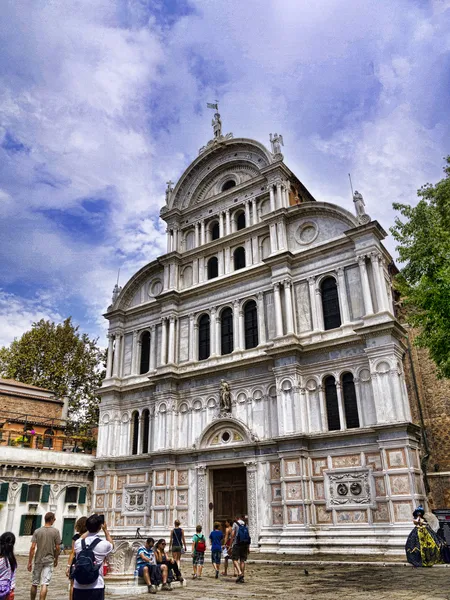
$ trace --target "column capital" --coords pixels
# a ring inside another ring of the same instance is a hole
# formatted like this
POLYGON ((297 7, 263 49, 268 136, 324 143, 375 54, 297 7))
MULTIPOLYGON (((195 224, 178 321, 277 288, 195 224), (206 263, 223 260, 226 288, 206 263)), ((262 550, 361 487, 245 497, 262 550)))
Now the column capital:
POLYGON ((309 285, 314 285, 315 283, 316 278, 315 276, 311 276, 307 278, 307 281, 309 285))
POLYGON ((273 287, 275 290, 279 290, 281 283, 282 282, 275 282, 274 284, 273 282, 273 287))
POLYGON ((360 254, 362 255, 357 255, 357 260, 359 265, 365 265, 366 258, 366 254, 360 254))
POLYGON ((257 293, 257 297, 258 301, 262 301, 264 296, 263 292, 261 291, 257 293))
POLYGON ((376 260, 381 263, 382 263, 383 259, 381 252, 377 251, 373 251, 369 253, 372 260, 376 260))
POLYGON ((190 321, 194 321, 195 317, 195 313, 190 313, 189 316, 190 321))
POLYGON ((283 279, 283 283, 284 287, 286 287, 290 288, 292 284, 292 281, 289 279, 285 279, 284 281, 283 279))
POLYGON ((338 267, 336 270, 336 272, 338 276, 338 277, 342 277, 344 274, 344 268, 342 267, 338 267))
POLYGON ((156 328, 156 324, 152 324, 151 326, 150 324, 150 331, 153 333, 154 332, 156 328))
POLYGON ((169 321, 170 323, 174 323, 176 319, 176 316, 174 315, 170 315, 169 317, 169 321))
POLYGON ((239 308, 239 304, 240 304, 239 300, 234 300, 233 302, 233 306, 235 310, 239 308))

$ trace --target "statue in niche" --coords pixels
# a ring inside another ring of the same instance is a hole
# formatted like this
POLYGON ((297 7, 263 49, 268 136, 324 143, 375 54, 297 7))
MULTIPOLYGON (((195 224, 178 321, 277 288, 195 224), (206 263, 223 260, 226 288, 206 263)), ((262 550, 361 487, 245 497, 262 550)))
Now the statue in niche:
POLYGON ((231 396, 229 384, 223 379, 221 379, 220 388, 220 413, 231 413, 231 396))
POLYGON ((270 141, 272 148, 272 154, 277 155, 277 154, 281 154, 281 146, 284 146, 283 138, 282 135, 276 134, 278 133, 272 134, 271 132, 270 137, 270 141))
POLYGON ((355 190, 353 195, 353 199, 355 207, 356 215, 360 224, 367 224, 370 220, 370 216, 366 213, 365 208, 365 203, 362 194, 355 190))

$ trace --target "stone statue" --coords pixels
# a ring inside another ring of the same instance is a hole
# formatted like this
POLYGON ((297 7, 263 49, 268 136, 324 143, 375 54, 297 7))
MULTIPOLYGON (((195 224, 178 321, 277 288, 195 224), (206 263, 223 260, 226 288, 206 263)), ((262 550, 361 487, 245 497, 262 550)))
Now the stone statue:
POLYGON ((116 282, 116 286, 115 284, 112 295, 112 303, 113 305, 116 301, 122 289, 121 285, 120 287, 116 282))
POLYGON ((216 139, 221 137, 222 135, 222 124, 221 120, 220 115, 217 111, 214 115, 214 120, 213 118, 212 123, 214 134, 214 138, 216 139))
POLYGON ((221 413, 231 413, 231 397, 229 384, 223 379, 221 379, 220 388, 220 409, 221 413))
POLYGON ((167 186, 165 194, 166 198, 166 203, 168 204, 170 200, 172 192, 173 192, 173 183, 170 179, 166 184, 167 186))
POLYGON ((366 213, 365 208, 365 203, 362 194, 355 190, 353 197, 355 208, 356 215, 360 224, 367 224, 370 220, 370 216, 366 213))
POLYGON ((270 137, 270 141, 272 148, 272 154, 277 155, 277 154, 281 154, 281 146, 284 146, 283 138, 282 135, 276 134, 278 133, 272 134, 271 132, 270 137))

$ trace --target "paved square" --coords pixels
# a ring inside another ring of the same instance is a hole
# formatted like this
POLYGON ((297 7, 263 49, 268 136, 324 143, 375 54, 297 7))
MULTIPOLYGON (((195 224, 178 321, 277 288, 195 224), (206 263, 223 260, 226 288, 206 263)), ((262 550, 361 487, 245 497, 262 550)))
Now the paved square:
MULTIPOLYGON (((307 567, 308 575, 304 574, 304 567, 252 564, 247 567, 248 571, 245 585, 236 584, 234 578, 213 579, 212 565, 206 563, 202 580, 192 581, 191 576, 190 564, 183 564, 183 573, 187 579, 187 587, 177 589, 171 592, 159 592, 157 596, 169 597, 173 599, 194 600, 245 599, 260 600, 276 598, 286 600, 328 600, 336 598, 342 600, 450 600, 450 568, 413 569, 412 567, 379 566, 338 566, 328 565, 307 567)), ((68 597, 68 582, 64 575, 65 560, 61 560, 49 589, 48 600, 60 600, 68 597)), ((26 570, 26 557, 19 557, 19 567, 16 600, 29 600, 30 575, 26 570)), ((110 597, 116 600, 129 600, 131 595, 110 597)), ((135 598, 148 598, 153 596, 145 594, 135 598)))

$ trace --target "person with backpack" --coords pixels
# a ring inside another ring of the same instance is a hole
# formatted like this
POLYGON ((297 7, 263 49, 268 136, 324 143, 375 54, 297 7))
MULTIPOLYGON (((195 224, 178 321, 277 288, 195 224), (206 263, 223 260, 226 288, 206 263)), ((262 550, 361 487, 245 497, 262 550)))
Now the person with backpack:
POLYGON ((204 563, 204 555, 206 548, 206 541, 205 537, 202 533, 202 526, 197 524, 196 528, 196 532, 192 539, 193 572, 193 579, 201 579, 202 571, 204 563))
POLYGON ((73 600, 104 600, 104 583, 102 566, 105 558, 109 555, 113 548, 114 544, 104 519, 103 515, 94 514, 87 519, 86 524, 87 532, 80 537, 75 543, 76 563, 73 573, 74 583, 73 600), (106 539, 100 538, 99 533, 102 529, 106 539))
POLYGON ((66 569, 66 575, 70 580, 69 600, 73 600, 73 583, 74 583, 72 574, 75 567, 75 542, 87 531, 86 527, 86 523, 87 517, 83 516, 76 521, 75 527, 76 532, 72 538, 72 548, 68 559, 68 563, 66 569))
POLYGON ((232 556, 233 563, 238 574, 236 581, 236 583, 244 583, 245 566, 250 550, 251 539, 245 517, 242 517, 236 521, 235 525, 233 525, 232 556))
POLYGON ((41 585, 40 596, 40 600, 45 600, 47 595, 48 586, 51 582, 53 571, 57 566, 60 552, 61 537, 59 532, 54 526, 56 519, 54 512, 47 512, 44 517, 44 526, 35 530, 32 536, 27 568, 29 572, 32 572, 32 583, 30 591, 30 599, 35 600, 38 586, 41 585))
POLYGON ((14 554, 15 535, 11 532, 5 532, 0 537, 0 600, 14 600, 15 580, 17 565, 17 561, 14 554))

